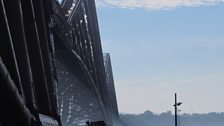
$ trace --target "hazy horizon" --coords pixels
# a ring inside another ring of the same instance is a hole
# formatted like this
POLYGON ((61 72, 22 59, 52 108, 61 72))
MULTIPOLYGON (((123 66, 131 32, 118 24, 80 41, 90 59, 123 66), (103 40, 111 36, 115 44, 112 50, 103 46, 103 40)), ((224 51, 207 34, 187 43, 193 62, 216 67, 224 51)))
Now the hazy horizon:
MULTIPOLYGON (((130 113, 126 112, 128 113, 124 112, 120 112, 119 114, 124 115, 128 114, 133 115, 138 115, 143 114, 148 111, 154 113, 152 114, 158 115, 171 112, 173 116, 174 114, 175 116, 174 110, 168 110, 163 112, 159 112, 158 114, 158 112, 154 112, 149 110, 145 110, 145 111, 137 113, 130 113)), ((200 114, 198 115, 202 114, 206 114, 215 113, 220 114, 224 114, 224 112, 212 112, 198 113, 185 112, 181 113, 183 112, 178 112, 178 115, 182 115, 187 114, 187 115, 200 114)))
MULTIPOLYGON (((120 117, 123 122, 128 126, 137 126, 141 125, 148 126, 174 126, 174 115, 170 112, 169 112, 158 114, 153 113, 149 111, 146 111, 146 112, 139 114, 120 114, 120 117)), ((177 118, 177 122, 178 126, 220 126, 224 124, 224 119, 223 121, 224 115, 224 113, 210 113, 206 114, 186 114, 178 115, 177 118)))

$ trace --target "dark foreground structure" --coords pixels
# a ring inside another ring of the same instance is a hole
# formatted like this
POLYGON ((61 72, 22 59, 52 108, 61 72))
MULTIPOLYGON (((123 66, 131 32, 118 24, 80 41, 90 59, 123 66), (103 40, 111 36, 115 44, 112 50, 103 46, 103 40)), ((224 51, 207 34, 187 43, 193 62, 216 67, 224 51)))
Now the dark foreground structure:
POLYGON ((86 121, 94 122, 101 121, 110 126, 121 125, 118 112, 117 104, 110 59, 109 54, 103 54, 102 50, 97 18, 95 4, 94 0, 65 0, 61 1, 53 0, 0 0, 0 68, 0 126, 79 126, 86 125, 86 121))

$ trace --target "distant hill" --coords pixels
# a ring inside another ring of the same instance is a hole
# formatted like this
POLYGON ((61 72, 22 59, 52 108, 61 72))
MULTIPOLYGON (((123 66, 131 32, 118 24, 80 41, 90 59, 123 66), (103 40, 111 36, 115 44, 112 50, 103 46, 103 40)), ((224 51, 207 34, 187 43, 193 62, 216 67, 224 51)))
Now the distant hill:
MULTIPOLYGON (((150 111, 145 111, 144 113, 140 114, 120 114, 120 117, 123 122, 128 126, 174 126, 174 115, 172 115, 171 111, 159 114, 156 114, 150 111)), ((224 126, 224 113, 219 113, 211 112, 213 113, 203 114, 185 114, 181 115, 178 119, 178 126, 224 126)))

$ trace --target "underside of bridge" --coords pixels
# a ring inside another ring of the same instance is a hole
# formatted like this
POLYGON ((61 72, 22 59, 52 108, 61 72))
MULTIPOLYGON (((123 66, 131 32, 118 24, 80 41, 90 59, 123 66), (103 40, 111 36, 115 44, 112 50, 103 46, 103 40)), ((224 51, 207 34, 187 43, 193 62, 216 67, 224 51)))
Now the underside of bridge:
POLYGON ((108 125, 114 126, 121 125, 118 112, 115 89, 114 84, 111 63, 109 54, 103 54, 101 44, 95 4, 94 0, 64 0, 60 1, 54 0, 0 0, 0 35, 0 93, 0 126, 79 126, 86 125, 85 122, 90 121, 104 121, 108 125))

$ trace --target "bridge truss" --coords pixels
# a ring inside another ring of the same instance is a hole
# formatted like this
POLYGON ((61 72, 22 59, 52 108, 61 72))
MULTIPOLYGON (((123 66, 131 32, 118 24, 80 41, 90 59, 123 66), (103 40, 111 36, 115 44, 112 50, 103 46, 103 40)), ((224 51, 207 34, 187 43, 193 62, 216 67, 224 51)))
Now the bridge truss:
POLYGON ((14 126, 18 125, 31 126, 37 126, 44 125, 48 126, 67 125, 82 125, 86 121, 97 121, 102 120, 111 125, 119 125, 119 118, 111 65, 109 54, 103 55, 102 50, 98 24, 95 4, 94 0, 65 0, 60 3, 55 0, 1 0, 0 9, 0 32, 1 36, 0 53, 0 96, 1 100, 0 109, 0 126, 14 126))

